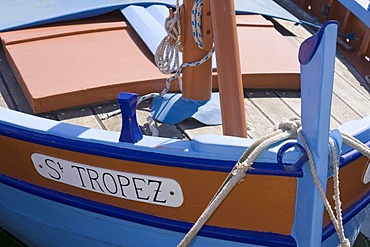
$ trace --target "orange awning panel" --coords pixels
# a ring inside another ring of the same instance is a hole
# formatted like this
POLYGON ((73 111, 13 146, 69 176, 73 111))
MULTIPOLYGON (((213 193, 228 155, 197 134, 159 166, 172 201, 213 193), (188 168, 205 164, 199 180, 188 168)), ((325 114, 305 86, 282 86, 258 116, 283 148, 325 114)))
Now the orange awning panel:
MULTIPOLYGON (((8 61, 27 99, 35 113, 38 113, 111 100, 116 98, 120 91, 134 92, 140 94, 162 91, 167 75, 161 74, 155 65, 153 56, 137 34, 123 18, 120 13, 112 13, 101 17, 29 29, 0 33, 8 61)), ((299 67, 297 59, 297 49, 275 30, 272 25, 261 16, 238 16, 238 30, 244 86, 250 88, 299 88, 299 67)), ((175 82, 171 87, 172 91, 179 89, 175 82)), ((214 82, 215 88, 218 84, 214 82)))

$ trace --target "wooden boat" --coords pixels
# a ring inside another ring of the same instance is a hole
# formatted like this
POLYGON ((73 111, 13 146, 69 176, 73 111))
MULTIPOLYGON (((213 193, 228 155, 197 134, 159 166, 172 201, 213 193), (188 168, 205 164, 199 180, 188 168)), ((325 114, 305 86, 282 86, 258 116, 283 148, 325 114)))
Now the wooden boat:
MULTIPOLYGON (((370 58, 370 8, 369 2, 365 0, 335 0, 331 1, 321 0, 315 0, 311 1, 303 0, 294 0, 295 3, 303 9, 306 13, 302 14, 313 23, 315 19, 321 21, 330 20, 337 20, 339 24, 338 37, 340 41, 338 48, 351 62, 358 70, 368 83, 370 83, 370 58)), ((293 4, 285 2, 288 4, 293 4)))
MULTIPOLYGON (((218 59, 218 76, 222 107, 228 107, 223 112, 224 136, 200 136, 189 141, 162 137, 143 136, 138 128, 135 114, 138 95, 123 92, 117 97, 122 113, 122 132, 93 129, 47 119, 0 107, 0 225, 29 246, 172 246, 176 245, 209 246, 334 246, 338 245, 347 246, 354 241, 363 222, 369 214, 370 186, 369 150, 370 140, 370 116, 344 124, 338 128, 343 134, 337 130, 329 131, 330 110, 337 28, 336 22, 328 22, 312 37, 302 43, 299 53, 301 67, 302 127, 298 132, 298 139, 282 140, 293 137, 299 127, 299 122, 291 120, 274 133, 277 140, 266 139, 258 141, 244 137, 246 129, 240 129, 240 107, 222 97, 225 90, 224 76, 237 79, 236 88, 242 88, 236 53, 226 53, 228 60, 226 64, 222 63, 226 49, 238 49, 233 45, 234 35, 222 40, 217 28, 220 24, 216 19, 223 17, 221 25, 235 24, 233 1, 210 1, 215 31, 216 52, 218 59), (329 198, 336 190, 338 212, 332 223, 324 211, 324 205, 314 181, 318 181, 329 198), (347 134, 360 140, 358 147, 367 157, 356 150, 349 143, 347 134), (337 190, 336 167, 339 167, 340 198, 337 190), (311 174, 310 165, 316 170, 317 179, 311 174), (236 72, 228 76, 228 71, 236 72)), ((235 34, 235 26, 230 25, 230 32, 235 34)), ((236 93, 238 89, 230 89, 234 98, 236 93)))

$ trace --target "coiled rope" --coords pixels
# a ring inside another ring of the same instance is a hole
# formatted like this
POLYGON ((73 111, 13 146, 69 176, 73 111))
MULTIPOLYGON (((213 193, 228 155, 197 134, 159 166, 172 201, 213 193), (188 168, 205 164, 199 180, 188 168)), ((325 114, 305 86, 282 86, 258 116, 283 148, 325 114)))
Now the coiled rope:
MULTIPOLYGON (((179 56, 182 51, 181 42, 181 34, 180 13, 179 0, 176 0, 176 9, 173 14, 173 18, 166 18, 165 27, 167 34, 162 40, 156 50, 155 57, 155 61, 158 68, 162 73, 166 74, 175 73, 171 77, 167 78, 165 85, 162 91, 158 93, 152 93, 141 96, 138 100, 137 105, 148 99, 159 97, 163 97, 169 91, 171 83, 177 78, 181 92, 182 90, 182 82, 181 73, 184 68, 199 66, 211 58, 215 50, 214 46, 204 57, 197 61, 182 63, 179 67, 179 56)), ((201 26, 201 13, 203 5, 203 0, 198 0, 194 2, 192 9, 192 31, 195 42, 200 49, 203 49, 203 43, 201 26)), ((116 115, 120 113, 120 109, 102 115, 101 119, 104 120, 116 115)))
MULTIPOLYGON (((242 155, 220 187, 204 211, 192 227, 178 245, 179 247, 188 246, 202 227, 221 203, 231 191, 245 176, 247 171, 251 169, 253 163, 266 148, 275 143, 285 140, 298 137, 301 141, 307 154, 309 161, 310 169, 319 192, 325 207, 328 213, 340 240, 339 247, 350 247, 349 239, 345 237, 343 225, 339 186, 339 167, 338 156, 333 139, 329 138, 329 147, 333 155, 332 159, 334 169, 333 173, 334 185, 334 196, 336 216, 333 211, 320 182, 317 176, 313 159, 311 152, 302 133, 301 123, 298 118, 290 118, 288 121, 280 123, 275 129, 275 131, 260 138, 253 143, 242 155)), ((355 138, 346 134, 342 134, 343 142, 355 149, 370 159, 370 148, 355 138)))
POLYGON ((178 69, 179 65, 179 58, 182 51, 181 40, 181 32, 180 13, 179 0, 176 0, 176 9, 174 13, 172 18, 167 17, 165 21, 165 29, 167 34, 162 40, 158 46, 155 53, 155 62, 159 70, 164 74, 169 74, 174 72, 178 69))
POLYGON ((201 21, 203 5, 203 0, 196 0, 193 5, 192 8, 192 19, 191 23, 192 29, 192 33, 196 44, 200 49, 204 49, 203 45, 202 28, 202 23, 201 21))
MULTIPOLYGON (((165 26, 172 27, 174 22, 178 25, 178 29, 166 29, 167 35, 161 42, 156 51, 155 59, 157 66, 162 72, 166 74, 175 72, 174 75, 166 79, 166 83, 164 89, 159 93, 150 93, 139 98, 138 103, 139 104, 143 101, 152 98, 161 97, 167 93, 172 82, 177 79, 181 92, 182 90, 182 81, 181 74, 183 69, 185 68, 198 66, 202 64, 212 57, 213 52, 216 50, 214 46, 204 57, 197 61, 189 62, 185 62, 177 67, 178 61, 178 55, 181 49, 177 46, 181 46, 180 37, 173 34, 174 33, 181 35, 181 28, 179 18, 180 18, 178 0, 176 1, 176 10, 174 13, 174 17, 172 20, 167 17, 165 26), (170 44, 170 39, 174 39, 174 45, 170 44), (167 24, 168 22, 172 24, 167 24)), ((200 49, 203 49, 202 29, 201 20, 201 15, 203 4, 203 0, 196 0, 193 5, 191 13, 192 33, 195 42, 200 49)))

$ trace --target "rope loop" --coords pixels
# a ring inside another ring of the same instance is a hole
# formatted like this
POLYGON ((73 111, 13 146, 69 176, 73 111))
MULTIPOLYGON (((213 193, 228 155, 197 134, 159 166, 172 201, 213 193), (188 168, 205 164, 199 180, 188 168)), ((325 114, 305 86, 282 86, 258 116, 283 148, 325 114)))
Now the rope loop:
POLYGON ((298 130, 301 126, 301 123, 300 118, 296 117, 292 117, 287 120, 288 121, 282 121, 274 128, 276 132, 276 130, 280 130, 284 132, 289 132, 293 135, 290 137, 296 139, 298 130))

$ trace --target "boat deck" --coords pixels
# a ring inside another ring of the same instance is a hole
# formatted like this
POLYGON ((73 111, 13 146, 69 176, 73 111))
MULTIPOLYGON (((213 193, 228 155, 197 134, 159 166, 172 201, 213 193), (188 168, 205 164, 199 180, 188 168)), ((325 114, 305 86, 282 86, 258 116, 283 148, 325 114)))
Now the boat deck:
MULTIPOLYGON (((248 129, 248 137, 256 138, 272 130, 274 126, 283 120, 293 116, 300 116, 300 91, 268 90, 249 90, 244 91, 244 100, 248 129)), ((331 128, 334 128, 348 121, 362 118, 370 114, 370 89, 366 82, 351 64, 337 51, 332 112, 331 117, 331 128)), ((83 107, 50 112, 39 116, 93 128, 97 128, 116 131, 121 131, 121 116, 116 116, 105 120, 101 120, 102 115, 118 108, 117 103, 113 101, 102 104, 87 105, 83 107)), ((33 113, 16 80, 5 58, 4 51, 0 47, 0 106, 28 113, 33 113)), ((168 125, 157 122, 156 125, 160 136, 183 139, 190 139, 198 135, 211 134, 222 135, 222 126, 205 126, 193 119, 189 119, 176 125, 168 125)), ((302 41, 311 35, 310 31, 301 26, 297 26, 291 22, 273 19, 276 28, 293 44, 298 47, 302 41)), ((138 122, 144 135, 151 135, 147 119, 150 114, 150 102, 146 101, 140 105, 137 112, 138 122)))

